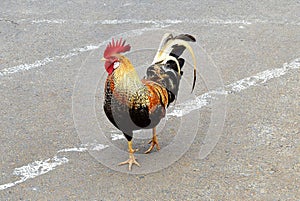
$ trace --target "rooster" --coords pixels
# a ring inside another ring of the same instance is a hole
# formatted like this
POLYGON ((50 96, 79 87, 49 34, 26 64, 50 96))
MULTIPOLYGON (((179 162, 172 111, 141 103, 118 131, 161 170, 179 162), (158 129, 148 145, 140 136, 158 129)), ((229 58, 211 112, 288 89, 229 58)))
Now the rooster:
POLYGON ((133 164, 140 166, 133 154, 138 150, 132 148, 133 131, 135 130, 152 128, 153 136, 149 143, 150 147, 145 153, 151 152, 155 146, 158 151, 160 148, 156 133, 156 127, 159 123, 161 119, 165 117, 166 113, 166 109, 171 103, 175 101, 177 96, 181 77, 183 73, 182 69, 185 61, 181 56, 185 49, 189 50, 194 61, 194 76, 192 90, 194 89, 196 78, 196 63, 194 54, 189 42, 196 42, 195 38, 188 34, 181 34, 175 37, 171 34, 165 34, 162 39, 158 50, 151 65, 147 68, 145 77, 140 79, 134 67, 128 58, 120 54, 125 52, 130 51, 131 46, 121 39, 117 41, 112 40, 107 46, 104 52, 104 56, 102 59, 105 63, 105 68, 108 74, 105 84, 104 110, 107 117, 114 126, 123 132, 128 142, 129 159, 123 162, 119 163, 119 165, 129 164, 129 170, 131 170, 133 164))

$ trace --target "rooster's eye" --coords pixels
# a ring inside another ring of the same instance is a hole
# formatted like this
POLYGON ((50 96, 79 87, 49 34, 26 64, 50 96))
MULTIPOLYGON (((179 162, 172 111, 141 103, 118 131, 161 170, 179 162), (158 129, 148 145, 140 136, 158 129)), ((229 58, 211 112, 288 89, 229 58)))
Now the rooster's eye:
POLYGON ((121 62, 114 62, 113 68, 115 69, 119 67, 120 63, 121 62))

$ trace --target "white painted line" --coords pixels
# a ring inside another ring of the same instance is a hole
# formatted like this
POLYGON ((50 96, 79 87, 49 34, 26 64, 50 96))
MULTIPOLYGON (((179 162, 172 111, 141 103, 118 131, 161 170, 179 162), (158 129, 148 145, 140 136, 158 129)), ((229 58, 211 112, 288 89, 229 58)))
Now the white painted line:
MULTIPOLYGON (((171 116, 180 117, 189 113, 192 111, 197 110, 209 104, 213 98, 217 98, 217 95, 224 94, 238 93, 249 88, 253 86, 257 86, 275 78, 280 77, 284 75, 291 70, 300 68, 300 58, 298 58, 289 63, 285 63, 282 67, 264 71, 257 74, 240 80, 226 86, 224 90, 216 90, 210 91, 197 97, 196 100, 189 101, 176 106, 175 110, 171 113, 166 115, 171 116)), ((50 171, 55 169, 56 167, 67 163, 68 159, 65 157, 61 157, 55 156, 52 158, 50 158, 43 161, 36 161, 24 166, 15 169, 13 173, 15 175, 21 176, 20 180, 6 184, 0 185, 0 190, 3 190, 24 182, 28 179, 37 177, 50 171)), ((63 149, 58 151, 57 154, 65 152, 85 152, 89 150, 99 151, 108 147, 108 145, 97 144, 93 143, 88 143, 90 144, 85 144, 78 148, 69 148, 63 149)), ((111 134, 112 140, 124 139, 123 135, 111 134)))
MULTIPOLYGON (((69 159, 65 157, 60 157, 56 155, 54 157, 46 159, 47 160, 38 160, 24 166, 20 167, 14 169, 13 174, 14 175, 20 176, 20 179, 16 181, 9 183, 6 184, 0 185, 0 191, 5 189, 10 188, 18 184, 25 182, 25 181, 47 173, 53 170, 58 166, 68 163, 69 159)), ((108 145, 99 144, 95 143, 87 143, 89 144, 84 144, 79 147, 71 148, 67 148, 57 151, 57 154, 61 153, 72 152, 85 152, 89 150, 94 151, 99 151, 104 149, 108 147, 108 145)))
POLYGON ((57 153, 72 152, 85 152, 90 150, 91 151, 98 151, 106 148, 110 146, 96 143, 86 143, 88 144, 83 144, 79 147, 68 148, 62 149, 58 151, 57 152, 57 153))
POLYGON ((299 69, 300 65, 300 58, 298 58, 292 61, 293 62, 282 64, 284 65, 280 68, 277 68, 269 70, 264 71, 257 74, 253 76, 248 77, 235 82, 226 86, 227 89, 228 87, 228 92, 239 92, 248 88, 252 86, 256 86, 257 85, 262 84, 274 78, 276 78, 286 74, 289 71, 295 69, 299 69))
POLYGON ((34 24, 58 24, 71 23, 94 24, 108 25, 131 24, 147 24, 160 25, 183 24, 181 23, 187 24, 220 25, 234 25, 238 24, 240 25, 263 24, 275 24, 296 25, 300 25, 300 21, 284 21, 274 20, 252 19, 228 19, 212 18, 207 19, 200 19, 196 20, 184 19, 166 19, 162 20, 130 19, 120 19, 108 20, 86 21, 79 20, 51 19, 36 19, 38 20, 25 19, 19 20, 18 23, 27 22, 34 24))
POLYGON ((221 19, 215 18, 217 19, 201 19, 197 20, 183 19, 184 20, 176 19, 154 20, 144 20, 134 19, 112 20, 103 20, 91 22, 85 22, 83 23, 94 24, 113 25, 126 24, 124 23, 135 24, 152 24, 161 25, 182 24, 189 24, 210 25, 242 25, 263 24, 275 24, 296 25, 300 25, 300 21, 276 21, 272 20, 252 19, 247 20, 243 19, 221 19))
MULTIPOLYGON (((224 89, 214 90, 205 93, 197 97, 193 100, 187 101, 180 104, 175 105, 173 111, 167 114, 167 118, 172 116, 177 117, 181 117, 188 114, 194 110, 198 110, 210 104, 212 100, 217 99, 219 95, 225 95, 240 92, 249 88, 253 86, 257 86, 266 82, 270 80, 284 75, 291 70, 300 68, 300 57, 288 63, 284 63, 282 67, 269 70, 263 71, 252 76, 239 80, 224 87, 224 89)), ((116 131, 112 131, 111 138, 114 142, 116 140, 125 139, 124 135, 116 133, 117 129, 116 131)))
POLYGON ((63 55, 51 57, 47 57, 41 60, 38 60, 33 63, 29 64, 23 64, 16 66, 0 70, 0 77, 1 77, 16 73, 21 72, 27 71, 32 69, 41 67, 53 62, 57 59, 66 59, 71 57, 76 56, 83 52, 86 52, 97 49, 98 48, 103 44, 101 42, 101 44, 97 46, 93 45, 89 45, 81 48, 75 48, 70 51, 70 53, 63 55))
POLYGON ((108 145, 99 144, 92 146, 90 150, 95 151, 99 151, 108 147, 110 146, 108 145))
MULTIPOLYGON (((224 95, 240 92, 249 88, 253 86, 257 86, 262 84, 270 80, 284 75, 291 70, 300 68, 300 57, 288 63, 284 63, 282 67, 269 70, 263 71, 254 75, 237 81, 226 86, 225 86, 223 90, 213 90, 196 97, 195 100, 186 101, 180 104, 175 105, 173 111, 167 114, 167 118, 172 116, 177 117, 181 117, 188 114, 194 110, 198 110, 210 104, 212 100, 217 99, 219 95, 224 95)), ((114 141, 126 138, 122 134, 112 133, 110 138, 114 141)))
POLYGON ((171 19, 163 20, 148 20, 130 19, 123 19, 121 20, 102 20, 93 22, 93 24, 111 25, 115 25, 128 23, 133 24, 149 24, 160 25, 177 24, 182 23, 182 21, 180 20, 169 20, 171 19))
POLYGON ((56 156, 52 157, 54 158, 50 158, 43 161, 35 161, 27 165, 17 168, 15 168, 13 174, 21 177, 20 179, 14 182, 9 183, 1 185, 0 186, 0 190, 3 190, 24 182, 28 179, 37 177, 55 169, 56 167, 66 163, 68 162, 68 159, 64 157, 60 158, 56 156))
POLYGON ((41 19, 37 20, 32 20, 31 23, 34 24, 46 23, 49 24, 62 24, 66 22, 66 20, 60 19, 53 20, 45 19, 41 19))
MULTIPOLYGON (((115 25, 127 23, 136 24, 152 24, 153 26, 149 28, 138 29, 127 32, 127 36, 129 32, 130 33, 140 35, 144 32, 150 30, 154 30, 158 28, 162 28, 167 27, 173 24, 189 23, 190 24, 200 24, 223 25, 232 25, 237 24, 241 25, 262 24, 268 23, 279 24, 285 24, 300 25, 300 22, 288 22, 284 21, 280 22, 276 22, 265 20, 255 19, 247 21, 248 20, 230 19, 213 19, 191 20, 187 19, 183 20, 178 20, 174 19, 174 20, 169 19, 163 20, 150 20, 128 19, 124 19, 122 20, 101 20, 92 22, 94 24, 111 25, 115 25)), ((89 45, 82 48, 76 48, 70 51, 70 53, 64 55, 60 55, 52 57, 47 57, 41 60, 38 60, 33 63, 29 64, 23 64, 16 66, 0 70, 0 77, 6 76, 12 74, 25 71, 36 68, 41 67, 53 62, 57 59, 65 59, 73 57, 78 55, 83 52, 86 52, 97 49, 101 46, 109 42, 110 41, 104 41, 98 45, 89 45)), ((61 24, 67 22, 67 20, 59 19, 51 19, 53 20, 45 19, 40 19, 38 20, 33 20, 30 22, 34 24, 43 23, 48 23, 61 24)), ((126 37, 126 33, 119 36, 126 37)), ((244 26, 239 26, 239 28, 244 28, 244 26)), ((82 22, 85 23, 90 23, 90 22, 82 22)), ((22 19, 21 21, 27 21, 22 19)))
POLYGON ((84 152, 88 150, 86 147, 81 147, 77 148, 79 147, 75 147, 73 148, 66 148, 58 151, 57 153, 70 152, 84 152))
POLYGON ((232 25, 239 24, 248 25, 253 24, 253 22, 245 20, 233 19, 204 19, 200 20, 187 20, 183 21, 186 23, 197 24, 203 24, 220 25, 232 25))
POLYGON ((237 81, 226 86, 224 90, 216 90, 210 91, 199 96, 194 100, 189 101, 176 105, 174 110, 170 113, 167 113, 167 116, 171 116, 180 117, 184 115, 188 114, 192 111, 197 110, 201 108, 210 104, 212 100, 217 98, 218 95, 225 94, 229 94, 242 91, 247 89, 253 86, 257 86, 266 82, 270 80, 284 75, 291 70, 300 68, 300 57, 288 63, 284 63, 282 67, 264 71, 257 74, 237 81))
POLYGON ((7 76, 5 75, 13 74, 19 72, 26 71, 31 69, 40 67, 45 65, 51 62, 53 62, 54 58, 47 57, 42 60, 38 60, 31 64, 23 64, 9 68, 7 68, 0 70, 0 77, 7 76))
MULTIPOLYGON (((113 133, 111 135, 111 140, 113 141, 123 139, 125 139, 125 136, 123 134, 119 134, 113 133)), ((115 130, 118 132, 120 131, 115 130)))
MULTIPOLYGON (((68 54, 60 55, 52 57, 47 57, 41 60, 38 60, 33 63, 29 64, 23 64, 16 66, 0 70, 0 78, 9 75, 17 73, 26 71, 44 66, 58 59, 65 59, 73 57, 78 55, 81 53, 91 51, 97 49, 103 45, 107 44, 111 40, 108 40, 104 41, 98 45, 89 45, 84 47, 72 49, 68 54)), ((119 36, 125 37, 130 36, 137 36, 142 34, 147 31, 152 30, 156 30, 160 28, 167 27, 162 25, 160 26, 155 26, 148 28, 144 28, 130 31, 120 34, 119 36)))
POLYGON ((217 96, 215 95, 219 95, 226 94, 226 91, 220 90, 214 90, 205 93, 199 96, 197 96, 195 100, 186 101, 186 102, 179 104, 175 105, 175 107, 172 112, 168 113, 167 112, 167 117, 170 116, 181 117, 188 114, 193 111, 204 107, 210 104, 213 98, 214 100, 217 96))
MULTIPOLYGON (((167 114, 169 116, 174 116, 179 117, 187 114, 192 111, 197 110, 209 104, 213 98, 217 98, 217 94, 229 94, 235 92, 239 92, 254 86, 259 85, 268 81, 286 74, 289 71, 293 69, 299 69, 300 63, 299 57, 290 63, 283 65, 283 67, 265 71, 225 86, 225 90, 216 90, 208 92, 197 97, 196 100, 190 101, 176 106, 175 110, 171 113, 167 114)), ((55 156, 42 161, 36 161, 24 166, 15 169, 13 174, 21 177, 20 180, 6 184, 0 185, 0 191, 14 186, 27 180, 27 179, 34 178, 55 169, 58 166, 68 163, 68 158, 55 156)), ((40 67, 52 62, 57 59, 64 59, 73 57, 81 53, 97 49, 110 41, 105 41, 98 45, 89 45, 82 48, 74 48, 70 53, 63 55, 51 57, 47 57, 41 60, 38 60, 31 64, 23 64, 13 67, 0 70, 0 77, 40 67)), ((182 21, 178 20, 152 21, 139 21, 130 20, 126 21, 105 21, 100 23, 104 24, 133 23, 141 24, 140 23, 169 26, 165 24, 176 24, 185 22, 192 23, 222 24, 243 24, 245 25, 252 24, 252 22, 241 20, 222 20, 182 21)), ((56 153, 71 152, 84 152, 90 150, 99 151, 107 147, 108 145, 88 145, 78 148, 68 148, 60 150, 56 153), (88 149, 87 146, 91 146, 88 149)), ((135 34, 140 35, 144 32, 150 30, 154 30, 158 28, 157 26, 149 28, 145 28, 131 31, 126 33, 129 35, 135 34)), ((65 21, 49 21, 46 20, 35 23, 65 23, 65 21)), ((112 135, 113 140, 122 139, 125 137, 115 136, 112 135)), ((258 23, 269 23, 266 21, 255 21, 258 23)), ((123 37, 126 37, 126 34, 122 34, 123 37)))

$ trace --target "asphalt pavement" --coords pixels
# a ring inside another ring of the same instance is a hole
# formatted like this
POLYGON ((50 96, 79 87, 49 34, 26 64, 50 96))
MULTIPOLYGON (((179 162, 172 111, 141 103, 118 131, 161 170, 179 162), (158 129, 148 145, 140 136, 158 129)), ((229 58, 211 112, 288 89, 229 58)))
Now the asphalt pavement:
POLYGON ((300 200, 300 24, 300 1, 163 1, 44 1, 25 0, 16 2, 6 1, 1 2, 0 15, 0 155, 0 200, 185 200, 300 200), (160 35, 169 30, 191 34, 197 38, 197 44, 193 46, 197 54, 198 76, 196 89, 191 96, 189 77, 192 68, 186 68, 185 79, 179 93, 178 106, 174 105, 158 130, 162 150, 148 155, 141 154, 148 148, 147 141, 149 133, 137 133, 134 146, 140 149, 137 157, 142 167, 134 167, 130 174, 125 166, 115 165, 126 158, 126 140, 107 120, 102 110, 104 70, 101 52, 112 36, 122 37, 132 44, 133 50, 141 50, 128 55, 138 67, 152 63, 153 48, 159 45, 160 35))

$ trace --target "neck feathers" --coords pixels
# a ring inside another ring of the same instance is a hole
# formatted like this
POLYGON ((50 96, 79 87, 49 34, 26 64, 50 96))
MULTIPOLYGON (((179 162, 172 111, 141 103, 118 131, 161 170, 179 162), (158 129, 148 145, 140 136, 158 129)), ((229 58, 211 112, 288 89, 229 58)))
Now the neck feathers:
POLYGON ((117 93, 121 93, 126 96, 129 97, 133 95, 144 88, 144 86, 140 80, 136 71, 131 63, 126 57, 122 56, 120 59, 120 66, 116 69, 115 70, 113 74, 114 82, 114 86, 115 90, 117 93))

